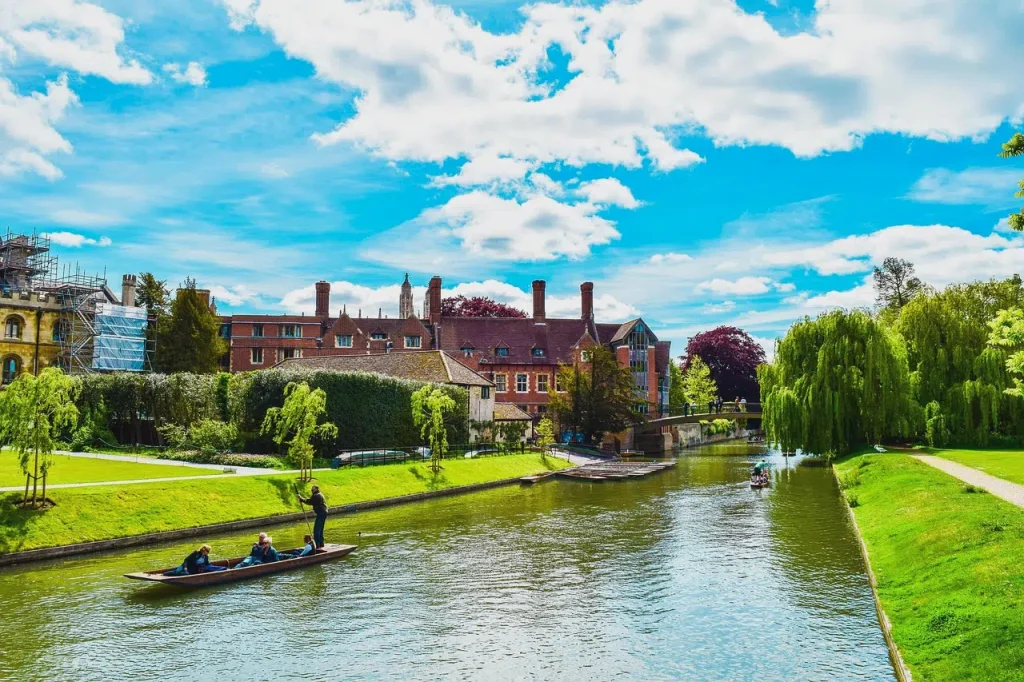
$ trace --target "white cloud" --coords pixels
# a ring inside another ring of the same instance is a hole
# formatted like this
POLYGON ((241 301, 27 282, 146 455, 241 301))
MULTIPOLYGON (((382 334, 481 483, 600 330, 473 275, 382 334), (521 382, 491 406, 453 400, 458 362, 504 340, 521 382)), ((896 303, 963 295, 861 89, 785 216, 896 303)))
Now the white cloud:
POLYGON ((507 156, 487 155, 482 155, 471 160, 461 166, 459 173, 453 176, 443 176, 434 178, 432 184, 439 186, 456 186, 463 187, 484 186, 492 184, 500 185, 523 180, 529 172, 535 168, 537 164, 512 158, 507 156))
POLYGON ((47 157, 57 153, 71 153, 71 145, 54 127, 68 109, 78 103, 76 95, 69 89, 67 77, 62 75, 57 80, 48 82, 45 93, 36 92, 28 96, 19 95, 10 81, 0 76, 0 175, 10 176, 24 172, 32 172, 51 180, 61 177, 62 173, 47 157))
POLYGON ((43 236, 48 237, 51 243, 60 246, 71 248, 79 248, 85 246, 91 246, 106 247, 111 245, 112 241, 107 237, 101 237, 97 239, 90 238, 80 234, 63 231, 56 232, 44 233, 43 236))
POLYGON ((542 2, 524 7, 525 21, 518 33, 494 34, 459 12, 423 1, 408 4, 375 0, 225 0, 236 28, 253 25, 270 34, 290 55, 313 63, 320 77, 358 91, 354 115, 317 139, 323 143, 352 142, 391 160, 439 161, 488 155, 541 163, 562 162, 576 166, 597 163, 637 167, 645 160, 662 171, 698 162, 700 158, 670 142, 677 132, 702 131, 719 145, 758 144, 783 146, 801 156, 853 149, 868 134, 884 132, 947 140, 988 134, 1006 118, 1024 115, 1015 66, 1024 61, 1024 43, 1016 39, 1024 25, 1019 8, 1002 0, 912 4, 873 0, 836 0, 819 4, 805 31, 782 35, 760 13, 747 13, 730 0, 683 2, 676 0, 610 1, 597 7, 542 2), (568 55, 571 78, 566 84, 547 78, 549 50, 554 47, 568 55))
POLYGON ((614 178, 605 178, 582 183, 575 192, 592 204, 606 206, 616 206, 628 209, 635 209, 642 205, 635 198, 630 189, 614 178))
POLYGON ((654 264, 667 263, 680 263, 692 261, 692 257, 686 254, 670 252, 663 254, 654 254, 649 258, 649 262, 654 264))
POLYGON ((225 303, 231 307, 248 306, 260 308, 267 307, 262 297, 258 292, 243 284, 239 284, 228 286, 215 284, 206 286, 210 291, 212 297, 219 303, 225 303))
POLYGON ((712 280, 700 282, 693 290, 697 293, 709 293, 717 295, 754 295, 767 293, 772 289, 773 281, 768 277, 743 277, 734 281, 718 278, 712 280))
POLYGON ((729 312, 736 308, 736 304, 734 301, 729 300, 716 304, 707 303, 701 308, 702 314, 719 314, 729 312))
POLYGON ((1010 168, 972 168, 961 171, 955 171, 939 168, 927 170, 921 178, 917 180, 909 193, 908 198, 921 202, 948 204, 997 204, 1012 203, 1012 196, 1017 187, 1021 171, 1010 168))
POLYGON ((163 69, 173 81, 183 84, 187 84, 198 87, 207 85, 207 75, 205 70, 199 62, 191 61, 184 68, 180 65, 176 63, 169 63, 164 65, 163 69))

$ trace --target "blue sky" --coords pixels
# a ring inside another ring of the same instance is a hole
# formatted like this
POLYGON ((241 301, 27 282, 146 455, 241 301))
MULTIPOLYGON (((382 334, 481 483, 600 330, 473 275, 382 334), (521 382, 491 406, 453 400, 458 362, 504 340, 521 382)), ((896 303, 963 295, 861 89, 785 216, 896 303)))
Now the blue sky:
POLYGON ((808 1, 655 0, 576 4, 468 0, 451 4, 381 0, 38 0, 34 3, 0 0, 0 213, 9 229, 50 233, 61 258, 110 275, 151 270, 174 285, 190 275, 217 294, 220 311, 312 311, 312 282, 333 282, 332 306, 397 313, 398 285, 405 271, 420 289, 436 273, 453 292, 488 295, 529 308, 530 280, 548 280, 548 315, 578 315, 578 283, 594 280, 598 318, 613 322, 639 313, 681 352, 689 335, 720 324, 737 324, 769 345, 793 320, 833 307, 871 305, 870 270, 887 255, 908 258, 931 285, 1024 272, 1024 239, 999 221, 1021 206, 1012 196, 1024 164, 995 157, 1024 115, 1018 65, 1024 62, 1024 6, 1008 0, 933 3, 916 9, 881 0, 832 0, 818 8, 808 1))

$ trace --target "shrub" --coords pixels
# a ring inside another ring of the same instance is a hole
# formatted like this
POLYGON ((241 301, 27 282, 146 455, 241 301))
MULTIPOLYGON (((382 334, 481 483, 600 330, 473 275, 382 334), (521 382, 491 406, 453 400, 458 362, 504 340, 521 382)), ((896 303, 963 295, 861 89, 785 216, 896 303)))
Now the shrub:
POLYGON ((854 508, 859 506, 859 500, 857 495, 853 494, 847 494, 846 497, 848 504, 850 508, 854 508))
POLYGON ((194 423, 189 429, 189 440, 192 445, 205 454, 222 454, 237 449, 238 443, 238 429, 232 424, 210 419, 203 419, 194 423))
POLYGON ((983 493, 987 492, 983 488, 969 484, 964 484, 961 488, 962 492, 968 494, 983 493))

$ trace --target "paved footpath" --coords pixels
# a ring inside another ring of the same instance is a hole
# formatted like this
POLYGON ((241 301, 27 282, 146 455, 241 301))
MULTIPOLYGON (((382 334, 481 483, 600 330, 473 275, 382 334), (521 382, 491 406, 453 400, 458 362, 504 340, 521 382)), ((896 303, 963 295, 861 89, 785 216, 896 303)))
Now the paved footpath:
POLYGON ((237 473, 243 475, 254 475, 272 473, 276 474, 277 470, 265 468, 238 466, 227 467, 222 465, 187 462, 135 455, 117 455, 102 453, 94 453, 63 451, 55 451, 54 454, 74 457, 96 459, 165 466, 175 466, 181 468, 209 469, 223 471, 227 468, 233 469, 237 473))
POLYGON ((956 462, 939 457, 927 455, 913 455, 914 458, 965 482, 982 488, 996 496, 1020 507, 1024 507, 1024 486, 1010 482, 956 462))

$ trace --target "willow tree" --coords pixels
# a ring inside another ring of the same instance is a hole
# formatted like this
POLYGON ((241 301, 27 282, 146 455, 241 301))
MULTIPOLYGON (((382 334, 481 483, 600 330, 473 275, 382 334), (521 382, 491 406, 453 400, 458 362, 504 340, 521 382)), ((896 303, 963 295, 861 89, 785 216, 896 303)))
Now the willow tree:
POLYGON ((1024 310, 1017 308, 999 311, 995 319, 990 322, 991 332, 989 343, 996 347, 1009 350, 1010 354, 1006 360, 1006 369, 1013 374, 1014 387, 1005 388, 1005 393, 1018 399, 1024 396, 1024 310))
POLYGON ((22 504, 26 506, 45 506, 47 502, 46 493, 47 479, 58 434, 72 431, 77 424, 79 413, 73 402, 78 384, 58 368, 45 368, 36 376, 24 372, 0 393, 0 439, 16 451, 22 471, 26 476, 25 492, 22 504), (41 496, 39 492, 40 480, 42 484, 41 496), (31 482, 31 499, 28 494, 31 482))
POLYGON ((313 444, 314 439, 329 440, 337 438, 338 431, 336 426, 331 422, 317 423, 326 412, 326 393, 321 389, 312 390, 307 383, 290 382, 284 389, 284 403, 282 407, 274 407, 267 410, 261 429, 261 433, 270 434, 278 445, 288 444, 287 453, 289 461, 300 468, 299 480, 310 480, 312 476, 312 466, 315 450, 313 444))
MULTIPOLYGON (((1024 156, 1024 134, 1016 132, 1008 142, 1002 145, 1002 152, 998 155, 1002 158, 1011 158, 1019 156, 1024 156)), ((1011 228, 1018 231, 1024 231, 1024 208, 1017 213, 1009 216, 1008 221, 1011 228)), ((1019 191, 1014 194, 1019 198, 1024 198, 1024 179, 1019 181, 1019 191)))
POLYGON ((431 469, 435 474, 441 469, 440 462, 448 452, 448 435, 446 419, 448 415, 455 411, 457 406, 454 400, 446 393, 436 386, 426 384, 411 395, 412 416, 415 425, 421 429, 421 437, 425 439, 429 445, 431 456, 431 469))
POLYGON ((906 354, 901 338, 864 312, 838 310, 796 323, 779 344, 775 360, 759 369, 762 396, 763 424, 769 440, 787 449, 800 449, 816 455, 842 454, 859 445, 907 435, 912 409, 906 354))

